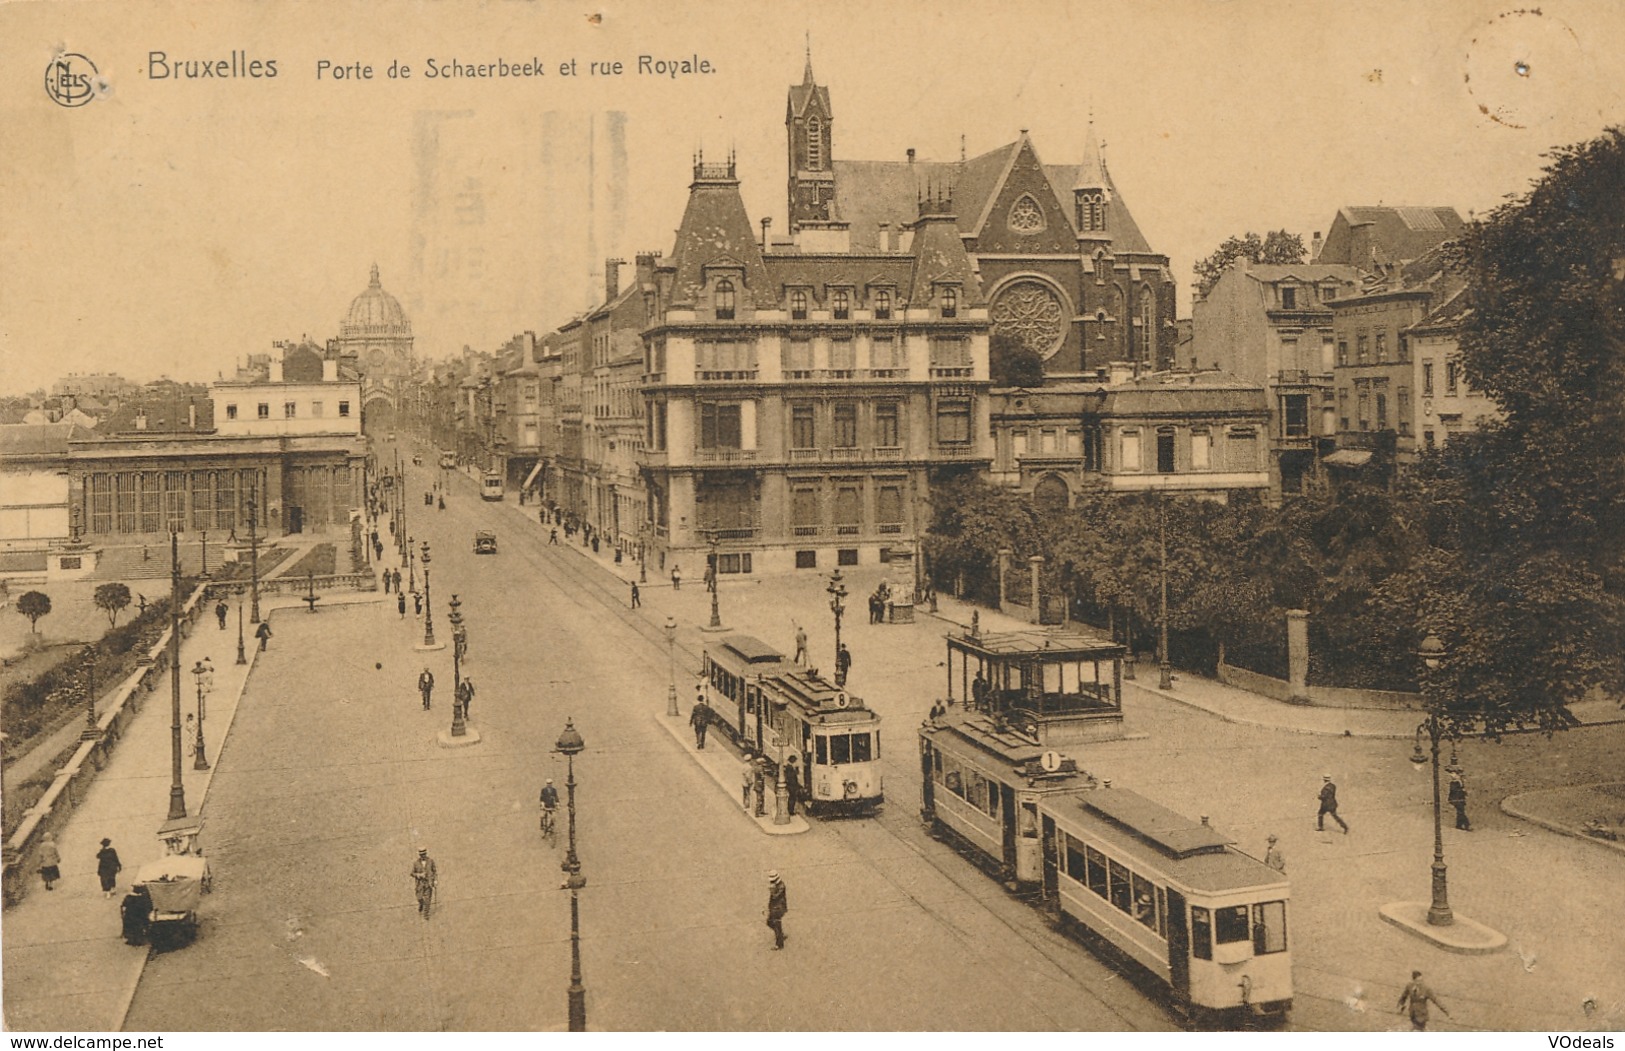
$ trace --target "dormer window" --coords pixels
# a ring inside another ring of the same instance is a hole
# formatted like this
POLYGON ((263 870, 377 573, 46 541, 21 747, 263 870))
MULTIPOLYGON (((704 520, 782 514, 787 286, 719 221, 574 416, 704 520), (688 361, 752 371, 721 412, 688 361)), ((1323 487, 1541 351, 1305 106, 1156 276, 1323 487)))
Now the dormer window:
POLYGON ((876 320, 890 320, 892 316, 892 294, 886 290, 880 290, 874 294, 874 316, 876 320))
POLYGON ((717 320, 735 320, 735 289, 731 280, 723 279, 715 286, 714 299, 715 316, 717 320))
POLYGON ((832 294, 832 304, 833 316, 835 320, 850 320, 850 294, 844 290, 838 290, 832 294))
POLYGON ((1281 305, 1283 310, 1296 310, 1296 288, 1293 286, 1285 286, 1280 289, 1281 305))
POLYGON ((941 317, 946 318, 957 318, 958 302, 958 292, 953 286, 943 288, 941 300, 941 317))
POLYGON ((798 290, 791 292, 790 301, 791 320, 806 320, 808 315, 808 298, 805 291, 798 290))

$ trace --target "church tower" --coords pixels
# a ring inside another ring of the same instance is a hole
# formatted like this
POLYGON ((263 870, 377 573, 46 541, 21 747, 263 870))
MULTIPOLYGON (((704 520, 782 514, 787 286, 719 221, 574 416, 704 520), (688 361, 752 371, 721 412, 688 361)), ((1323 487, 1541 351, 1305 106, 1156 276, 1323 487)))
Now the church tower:
POLYGON ((788 216, 791 235, 805 222, 821 222, 833 219, 835 187, 832 156, 832 117, 828 89, 817 85, 811 64, 809 44, 802 83, 789 88, 786 122, 788 154, 788 216))
POLYGON ((1097 250, 1110 250, 1112 238, 1109 226, 1110 195, 1098 141, 1091 121, 1088 131, 1084 159, 1073 188, 1074 206, 1074 221, 1077 231, 1080 253, 1086 257, 1093 257, 1097 250))

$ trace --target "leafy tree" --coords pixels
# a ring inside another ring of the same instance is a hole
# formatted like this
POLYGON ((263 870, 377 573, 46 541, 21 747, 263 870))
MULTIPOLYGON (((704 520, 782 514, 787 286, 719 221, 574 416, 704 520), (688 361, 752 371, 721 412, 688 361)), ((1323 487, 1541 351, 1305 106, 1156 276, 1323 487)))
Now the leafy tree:
POLYGON ((125 584, 113 582, 100 585, 96 588, 93 598, 94 604, 109 615, 110 627, 115 627, 119 613, 131 604, 132 598, 130 590, 125 584))
POLYGON ((963 592, 993 606, 997 601, 997 559, 1000 548, 1010 548, 1018 559, 1044 553, 1036 509, 1018 493, 972 479, 954 481, 936 488, 933 495, 934 520, 926 539, 927 554, 938 587, 957 581, 963 584, 963 592))
POLYGON ((36 591, 28 591, 17 598, 16 611, 29 619, 31 624, 31 630, 37 634, 37 620, 51 612, 52 606, 50 598, 42 592, 36 591))
POLYGON ((1307 258, 1307 252, 1300 235, 1291 233, 1283 229, 1270 232, 1263 238, 1251 231, 1240 237, 1231 236, 1222 243, 1215 252, 1195 264, 1194 271, 1198 281, 1198 295, 1206 295, 1227 269, 1239 260, 1272 265, 1287 265, 1303 263, 1307 258))
POLYGON ((1044 381, 1043 357, 1013 335, 995 330, 989 339, 989 360, 991 381, 994 387, 1040 387, 1044 381))

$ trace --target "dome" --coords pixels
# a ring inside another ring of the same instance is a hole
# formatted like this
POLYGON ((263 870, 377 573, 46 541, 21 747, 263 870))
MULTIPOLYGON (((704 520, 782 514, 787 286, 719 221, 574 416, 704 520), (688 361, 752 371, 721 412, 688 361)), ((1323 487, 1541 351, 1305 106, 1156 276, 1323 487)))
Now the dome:
POLYGON ((410 335, 410 323, 397 300, 381 287, 378 268, 375 263, 371 269, 369 286, 354 299, 345 318, 340 325, 340 337, 367 335, 398 336, 410 335))

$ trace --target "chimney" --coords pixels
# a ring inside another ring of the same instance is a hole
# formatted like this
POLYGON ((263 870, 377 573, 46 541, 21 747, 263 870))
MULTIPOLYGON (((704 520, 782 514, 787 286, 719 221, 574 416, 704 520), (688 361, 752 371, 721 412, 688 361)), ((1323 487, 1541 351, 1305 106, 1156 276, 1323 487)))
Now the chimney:
POLYGON ((135 427, 137 431, 146 431, 148 421, 144 410, 140 410, 135 417, 135 427))
POLYGON ((338 361, 336 357, 324 357, 322 364, 322 381, 329 383, 338 381, 338 361))
POLYGON ((914 164, 916 157, 916 149, 911 147, 906 150, 907 156, 907 160, 910 165, 914 164))
POLYGON ((619 291, 619 270, 625 261, 617 258, 605 259, 605 301, 609 302, 617 296, 619 291))
POLYGON ((279 355, 270 360, 269 365, 269 382, 274 383, 279 383, 283 382, 283 364, 281 356, 279 355))
POLYGON ((188 401, 188 428, 195 431, 197 424, 197 409, 195 401, 188 401))
POLYGON ((768 250, 769 246, 769 231, 772 221, 771 217, 764 217, 760 220, 761 230, 761 247, 764 252, 768 250))
POLYGON ((890 223, 882 221, 878 225, 876 242, 877 250, 883 252, 890 252, 894 250, 891 241, 890 223))
POLYGON ((1312 236, 1310 255, 1310 263, 1317 262, 1323 246, 1323 239, 1320 231, 1315 231, 1312 236))

